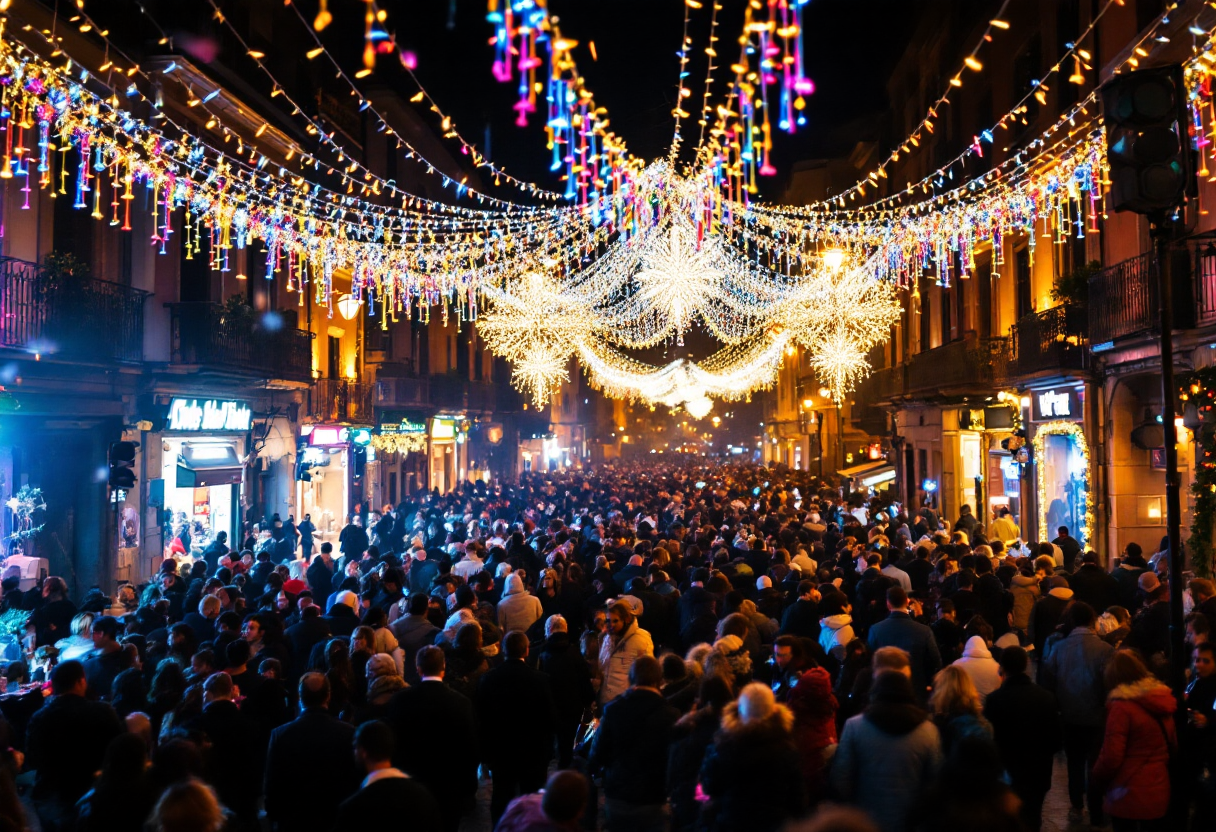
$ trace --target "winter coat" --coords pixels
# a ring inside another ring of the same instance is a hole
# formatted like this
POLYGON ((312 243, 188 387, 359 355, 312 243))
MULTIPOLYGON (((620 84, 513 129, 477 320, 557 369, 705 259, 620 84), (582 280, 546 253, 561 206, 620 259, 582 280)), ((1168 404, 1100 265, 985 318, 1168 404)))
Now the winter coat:
POLYGON ((1011 583, 1011 591, 1013 598, 1012 616, 1014 629, 1024 632, 1029 630, 1031 617, 1034 606, 1040 595, 1038 580, 1035 576, 1026 576, 1019 574, 1013 577, 1011 583))
POLYGON ((672 810, 672 832, 692 832, 696 827, 701 805, 695 798, 701 768, 706 752, 712 745, 720 724, 720 714, 712 709, 705 708, 685 715, 676 724, 673 731, 667 766, 667 784, 672 810))
POLYGON ((667 802, 666 772, 668 751, 673 727, 679 717, 678 711, 667 704, 659 693, 645 689, 632 689, 606 706, 592 746, 591 766, 603 769, 603 790, 606 798, 644 805, 661 805, 667 802))
POLYGON ((716 832, 771 832, 802 812, 805 801, 799 767, 799 753, 793 740, 794 714, 782 704, 768 718, 745 724, 739 716, 737 703, 732 703, 723 710, 722 727, 713 746, 706 752, 700 775, 701 789, 711 798, 702 811, 703 825, 716 832))
POLYGON ((1044 646, 1047 639, 1058 626, 1066 608, 1073 597, 1073 590, 1063 587, 1050 589, 1047 595, 1039 599, 1032 610, 1028 634, 1041 661, 1044 655, 1044 646))
POLYGON ((838 739, 835 721, 838 703, 832 691, 832 680, 827 671, 819 666, 806 671, 799 676, 797 682, 790 690, 786 704, 794 714, 794 733, 801 760, 801 767, 808 797, 814 797, 821 791, 826 762, 825 755, 828 749, 837 744, 838 739))
POLYGON ((1076 599, 1091 605, 1099 615, 1108 608, 1119 603, 1120 586, 1117 579, 1097 564, 1083 564, 1069 577, 1069 587, 1074 591, 1076 599))
POLYGON ((1138 582, 1140 575, 1147 571, 1147 565, 1142 559, 1137 562, 1124 561, 1112 574, 1118 585, 1117 597, 1119 605, 1134 613, 1140 605, 1141 601, 1138 582))
POLYGON ((995 741, 1014 788, 1046 791, 1050 788, 1052 780, 1053 756, 1063 743, 1057 704, 1054 695, 1032 682, 1025 673, 1005 681, 1001 688, 989 695, 984 707, 984 714, 993 727, 995 741))
POLYGON ((538 658, 538 668, 549 677, 559 719, 578 722, 584 710, 595 698, 595 693, 591 680, 591 675, 586 661, 571 642, 567 632, 555 632, 545 641, 538 658))
POLYGON ((597 700, 598 704, 604 705, 628 689, 629 685, 628 674, 634 660, 640 656, 653 656, 654 651, 651 636, 633 621, 618 640, 606 635, 600 645, 599 664, 601 676, 601 684, 597 700))
POLYGON ((1054 648, 1044 657, 1040 666, 1040 684, 1057 695, 1064 725, 1098 726, 1102 725, 1103 705, 1105 698, 1103 674, 1106 664, 1114 653, 1114 648, 1099 637, 1093 629, 1077 627, 1057 643, 1054 648))
POLYGON ((828 616, 820 620, 820 629, 819 642, 824 651, 838 661, 843 661, 847 644, 853 640, 855 636, 850 615, 844 613, 828 616))
POLYGON ((892 612, 886 619, 870 628, 868 642, 871 652, 883 646, 895 646, 907 651, 910 660, 913 690, 918 700, 923 701, 927 696, 926 691, 936 673, 942 668, 941 659, 936 640, 930 628, 912 618, 905 612, 892 612))
POLYGON ((505 634, 515 630, 525 632, 544 615, 542 605, 537 597, 528 593, 520 576, 513 573, 507 577, 503 598, 497 605, 498 625, 505 634))
POLYGON ((1104 810, 1113 817, 1134 820, 1151 820, 1164 817, 1169 807, 1170 797, 1169 761, 1177 742, 1173 717, 1177 705, 1169 689, 1151 676, 1131 684, 1120 685, 1108 694, 1105 739, 1092 773, 1093 780, 1104 789, 1104 810))
POLYGON ((1001 686, 999 665, 992 655, 984 639, 980 636, 973 636, 968 639, 961 658, 952 663, 964 670, 968 675, 978 691, 981 705, 985 702, 989 694, 1001 686))

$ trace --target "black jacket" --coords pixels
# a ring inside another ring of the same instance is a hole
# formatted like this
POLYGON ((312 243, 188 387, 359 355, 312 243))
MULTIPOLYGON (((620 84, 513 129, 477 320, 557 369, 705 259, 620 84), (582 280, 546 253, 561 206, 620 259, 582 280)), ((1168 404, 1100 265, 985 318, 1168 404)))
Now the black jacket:
POLYGON ((521 660, 509 660, 481 676, 476 689, 475 703, 481 740, 482 758, 492 770, 498 767, 511 767, 513 763, 547 763, 553 755, 556 732, 556 713, 549 677, 529 667, 521 660))
POLYGON ((1119 584, 1115 577, 1096 564, 1084 564, 1069 577, 1069 587, 1073 590, 1075 599, 1089 604, 1099 615, 1108 608, 1119 603, 1119 584))
POLYGON ((538 658, 538 669, 548 676, 558 718, 565 721, 580 720, 585 707, 595 701, 595 694, 588 665, 576 646, 572 644, 567 633, 555 633, 545 641, 538 658))
POLYGON ((993 629, 994 635, 999 637, 1010 630, 1009 615, 1012 610, 1013 597, 1011 593, 991 571, 979 575, 975 585, 975 591, 979 601, 979 611, 993 629))
POLYGON ((786 634, 818 640, 820 632, 819 615, 817 604, 811 600, 804 600, 800 598, 787 609, 783 617, 779 634, 786 634))
POLYGON ((328 615, 322 617, 329 627, 333 636, 342 637, 350 636, 359 624, 359 619, 354 610, 345 604, 335 603, 328 615))
MULTIPOLYGON (((442 832, 444 826, 439 804, 431 791, 414 778, 385 778, 372 783, 345 800, 338 809, 337 823, 332 826, 334 832, 362 832, 373 829, 407 829, 411 832, 442 832)), ((317 825, 311 828, 320 830, 328 828, 317 825)))
POLYGON ((471 801, 478 788, 477 769, 480 762, 474 709, 470 701, 441 681, 423 681, 395 695, 389 703, 389 722, 399 739, 393 764, 432 790, 445 812, 453 812, 458 816, 471 801))
POLYGON ((355 792, 360 779, 353 760, 354 727, 329 715, 324 709, 306 709, 294 720, 275 729, 271 734, 264 776, 265 807, 268 818, 277 825, 278 832, 289 832, 331 828, 336 821, 339 805, 355 792))
POLYGON ((192 610, 184 614, 182 623, 186 624, 192 631, 198 644, 212 641, 216 635, 215 620, 206 618, 196 610, 192 610))
POLYGON ((221 802, 243 820, 256 819, 265 751, 257 742, 258 730, 256 723, 241 713, 236 703, 229 701, 217 701, 206 705, 201 715, 188 725, 193 730, 206 735, 209 745, 204 757, 205 780, 213 786, 221 802))
POLYGON ((593 767, 603 769, 603 786, 606 797, 640 805, 661 805, 667 801, 666 766, 672 729, 680 713, 668 704, 659 693, 651 690, 631 689, 606 705, 592 748, 591 762, 593 767))
POLYGON ((1014 787, 1046 790, 1051 787, 1054 754, 1061 746, 1062 736, 1056 696, 1031 681, 1026 674, 1005 680, 1001 687, 989 694, 984 704, 984 716, 992 725, 995 742, 1014 787))
POLYGON ((790 730, 777 719, 770 719, 758 724, 743 726, 719 733, 714 745, 706 751, 700 774, 701 787, 711 798, 703 814, 710 814, 708 827, 716 832, 773 832, 804 809, 804 788, 801 771, 801 761, 790 730))
POLYGON ((89 701, 80 696, 60 695, 52 698, 29 719, 26 744, 26 767, 37 772, 33 794, 36 799, 57 799, 73 804, 90 788, 94 773, 100 769, 109 742, 125 730, 125 726, 111 706, 105 703, 89 701))
POLYGON ((929 627, 914 620, 906 613, 893 611, 888 618, 874 625, 869 632, 868 641, 871 652, 882 646, 894 646, 905 650, 910 657, 913 689, 918 700, 924 701, 927 695, 926 689, 942 665, 939 649, 933 633, 929 627))
POLYGON ((317 604, 324 604, 330 593, 330 585, 334 572, 333 568, 326 565, 321 556, 317 555, 306 571, 307 582, 317 604))
POLYGON ((710 709, 703 709, 680 718, 673 729, 672 739, 667 766, 667 782, 672 810, 672 832, 691 832, 695 829, 700 810, 700 804, 695 797, 702 764, 706 751, 712 744, 719 726, 720 714, 710 709))
POLYGON ((313 649, 317 644, 327 641, 332 635, 328 621, 321 616, 306 617, 284 630, 284 637, 291 655, 291 661, 287 673, 293 679, 297 679, 307 671, 309 659, 313 649))

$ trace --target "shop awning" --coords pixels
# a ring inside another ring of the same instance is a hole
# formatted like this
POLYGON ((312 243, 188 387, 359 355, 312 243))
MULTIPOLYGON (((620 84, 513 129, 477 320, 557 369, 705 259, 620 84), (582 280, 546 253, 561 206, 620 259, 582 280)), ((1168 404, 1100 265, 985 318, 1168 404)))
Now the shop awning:
POLYGON ((223 443, 184 443, 178 458, 176 484, 177 488, 193 488, 232 484, 240 484, 243 476, 243 467, 232 444, 223 443))
POLYGON ((894 480, 896 475, 894 466, 888 460, 877 460, 861 465, 839 470, 838 475, 844 478, 852 480, 865 487, 871 487, 894 480))

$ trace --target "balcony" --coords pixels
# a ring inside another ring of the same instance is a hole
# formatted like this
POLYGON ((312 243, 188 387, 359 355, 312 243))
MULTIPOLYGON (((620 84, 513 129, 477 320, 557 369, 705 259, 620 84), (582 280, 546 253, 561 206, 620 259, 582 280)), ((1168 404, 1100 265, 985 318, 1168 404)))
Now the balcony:
POLYGON ((241 315, 227 310, 219 304, 207 303, 168 303, 171 313, 171 363, 189 365, 250 376, 304 383, 311 381, 311 349, 312 333, 290 327, 274 330, 263 327, 254 315, 241 315))
POLYGON ((865 379, 860 383, 854 396, 854 400, 863 407, 879 405, 903 398, 906 388, 906 364, 877 368, 865 379))
POLYGON ((376 404, 382 407, 426 407, 430 405, 430 387, 428 378, 411 376, 395 377, 381 377, 377 381, 376 404))
POLYGON ((1099 346, 1127 336, 1151 332, 1158 327, 1157 261, 1153 253, 1147 253, 1104 269, 1089 280, 1089 332, 1091 344, 1099 346))
POLYGON ((0 347, 20 349, 45 355, 60 355, 92 362, 139 363, 143 355, 143 305, 148 293, 115 283, 93 279, 51 274, 34 263, 12 258, 0 258, 0 347))
POLYGON ((1012 327, 1010 340, 1011 352, 1010 370, 1014 375, 1025 376, 1048 372, 1080 371, 1086 368, 1088 353, 1084 342, 1089 327, 1086 307, 1057 306, 1023 317, 1012 327))
POLYGON ((968 333, 967 337, 914 355, 908 364, 906 374, 906 394, 912 398, 938 395, 961 394, 969 392, 988 392, 1005 378, 1009 353, 1008 339, 1002 338, 979 338, 973 333, 968 333))
POLYGON ((342 379, 317 379, 311 388, 309 415, 318 422, 357 424, 371 425, 374 419, 375 385, 342 379))

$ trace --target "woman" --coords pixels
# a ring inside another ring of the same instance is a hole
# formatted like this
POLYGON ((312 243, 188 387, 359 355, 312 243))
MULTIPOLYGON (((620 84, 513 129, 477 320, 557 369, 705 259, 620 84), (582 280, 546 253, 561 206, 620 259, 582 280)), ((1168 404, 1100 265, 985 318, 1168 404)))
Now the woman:
POLYGON ((482 675, 490 669, 482 648, 482 633, 480 625, 473 621, 461 626, 456 635, 455 643, 448 654, 445 679, 452 688, 471 698, 482 675))
POLYGON ((154 734, 158 735, 165 715, 172 711, 184 694, 187 684, 181 665, 172 660, 162 660, 155 671, 147 698, 146 710, 153 725, 154 734))
POLYGON ((1104 682, 1108 692, 1104 742, 1092 773, 1093 780, 1105 793, 1103 809, 1109 814, 1116 832, 1134 832, 1163 829, 1170 801, 1169 762, 1177 744, 1173 715, 1177 705, 1168 687, 1153 677, 1137 654, 1129 650, 1120 650, 1112 656, 1104 672, 1104 682))
POLYGON ((969 674, 956 663, 940 670, 935 676, 930 704, 933 710, 933 719, 940 732, 943 754, 947 755, 960 740, 967 737, 979 737, 992 740, 992 727, 982 715, 982 706, 979 694, 969 674))
POLYGON ((118 715, 125 718, 132 713, 144 711, 147 705, 145 685, 141 671, 135 668, 130 668, 119 673, 113 678, 110 693, 110 700, 111 704, 118 715))
POLYGON ((771 832, 801 813, 805 805, 799 755, 793 737, 794 716, 788 708, 776 702, 772 691, 761 683, 752 683, 743 688, 737 701, 723 708, 721 726, 713 746, 706 752, 700 775, 700 786, 710 799, 701 816, 715 832, 771 832))
POLYGON ((198 780, 191 779, 171 785, 161 797, 149 821, 149 828, 156 832, 217 832, 223 827, 225 817, 213 790, 198 780))
POLYGON ((330 684, 331 694, 329 708, 330 714, 340 718, 350 705, 352 701, 355 684, 348 642, 340 638, 333 638, 327 644, 325 650, 325 674, 330 684))
POLYGON ((100 774, 92 789, 81 800, 77 832, 141 832, 144 821, 153 807, 156 797, 148 775, 147 745, 137 734, 125 733, 115 737, 107 748, 100 774))
POLYGON ((360 625, 353 632, 350 639, 350 662, 353 684, 353 701, 359 706, 365 701, 367 685, 366 672, 367 661, 375 654, 375 634, 371 627, 360 625))
POLYGON ((135 588, 130 584, 123 584, 118 589, 112 606, 106 610, 105 615, 115 617, 121 617, 133 613, 138 609, 139 601, 135 588))
POLYGON ((714 737, 720 726, 723 710, 732 699, 732 691, 727 681, 719 677, 711 677, 702 683, 693 709, 676 723, 672 733, 667 772, 667 782, 672 810, 672 829, 676 832, 691 832, 695 829, 700 810, 700 803, 695 796, 699 775, 706 751, 713 743, 714 737))
POLYGON ((70 629, 71 635, 61 639, 53 644, 59 650, 58 661, 62 662, 72 660, 83 661, 94 648, 94 644, 91 636, 94 614, 89 612, 76 614, 71 620, 70 629))

